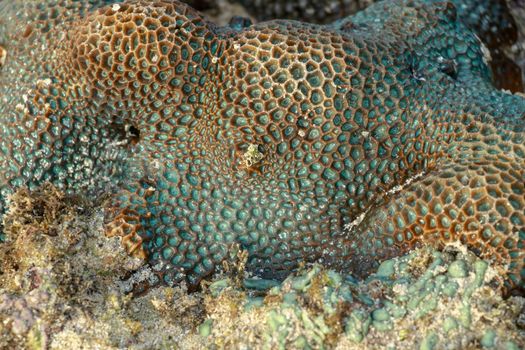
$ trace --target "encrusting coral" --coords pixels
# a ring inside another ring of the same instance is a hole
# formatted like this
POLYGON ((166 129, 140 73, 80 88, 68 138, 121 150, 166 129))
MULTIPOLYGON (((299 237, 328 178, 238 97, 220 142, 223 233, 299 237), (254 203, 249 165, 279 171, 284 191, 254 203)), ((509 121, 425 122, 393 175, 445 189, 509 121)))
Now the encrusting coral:
POLYGON ((458 240, 482 257, 506 265, 507 287, 522 285, 524 276, 525 202, 525 98, 493 88, 484 46, 459 18, 452 3, 417 0, 379 2, 353 16, 326 26, 284 20, 219 28, 179 1, 59 1, 35 2, 10 1, 0 3, 0 43, 8 55, 0 71, 0 190, 3 212, 12 191, 23 186, 33 190, 48 182, 67 193, 111 193, 107 213, 107 234, 122 236, 128 250, 147 258, 153 272, 144 285, 174 285, 184 280, 192 287, 221 267, 235 244, 248 253, 246 269, 261 277, 283 279, 302 262, 320 262, 330 267, 366 276, 380 262, 427 243, 438 247, 458 240), (246 162, 247 155, 257 155, 257 161, 246 162))

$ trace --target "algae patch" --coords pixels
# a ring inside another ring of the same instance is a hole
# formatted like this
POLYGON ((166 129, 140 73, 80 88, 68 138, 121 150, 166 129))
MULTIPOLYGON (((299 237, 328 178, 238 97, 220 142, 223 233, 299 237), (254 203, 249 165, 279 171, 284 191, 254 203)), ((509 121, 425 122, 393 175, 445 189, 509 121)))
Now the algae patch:
POLYGON ((495 273, 488 264, 467 251, 451 246, 441 252, 428 248, 422 248, 402 257, 386 261, 381 265, 376 274, 363 281, 358 281, 350 276, 325 269, 318 265, 300 271, 286 279, 283 283, 270 289, 263 297, 238 290, 225 281, 221 282, 222 292, 206 298, 207 319, 201 327, 201 333, 206 336, 210 348, 240 347, 270 349, 406 349, 410 348, 429 349, 449 349, 482 348, 513 349, 525 345, 525 333, 518 320, 524 315, 525 299, 517 297, 504 300, 494 280, 495 273))

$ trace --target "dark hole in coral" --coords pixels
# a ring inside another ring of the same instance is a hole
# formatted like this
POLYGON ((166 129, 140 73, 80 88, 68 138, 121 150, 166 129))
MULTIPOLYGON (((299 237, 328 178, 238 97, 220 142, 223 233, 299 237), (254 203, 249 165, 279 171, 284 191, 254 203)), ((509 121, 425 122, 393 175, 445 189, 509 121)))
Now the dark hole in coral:
POLYGON ((455 61, 453 60, 443 59, 440 63, 439 67, 440 71, 447 75, 453 79, 455 80, 457 77, 457 65, 455 61))
POLYGON ((109 127, 113 132, 115 137, 119 140, 125 140, 128 144, 135 145, 140 139, 140 130, 132 124, 123 124, 118 122, 115 122, 109 125, 109 127))
POLYGON ((132 144, 136 144, 140 139, 140 133, 139 129, 132 125, 128 128, 127 136, 130 140, 132 144))
POLYGON ((413 53, 408 53, 405 57, 405 62, 407 66, 410 77, 412 79, 418 82, 426 81, 422 71, 422 66, 421 68, 417 58, 417 55, 413 53))

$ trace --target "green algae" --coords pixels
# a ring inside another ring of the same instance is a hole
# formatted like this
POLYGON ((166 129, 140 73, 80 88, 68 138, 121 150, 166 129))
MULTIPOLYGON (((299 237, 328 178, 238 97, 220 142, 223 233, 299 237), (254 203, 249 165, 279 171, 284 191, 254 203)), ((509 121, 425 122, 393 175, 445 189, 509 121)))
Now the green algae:
POLYGON ((490 329, 491 330, 487 330, 481 339, 480 344, 485 348, 493 348, 495 344, 495 341, 496 335, 495 331, 490 329))
POLYGON ((369 314, 363 310, 357 309, 352 312, 347 319, 346 326, 346 334, 348 338, 352 341, 357 343, 361 342, 368 333, 369 328, 372 322, 372 320, 369 314))
POLYGON ((248 289, 264 291, 270 289, 279 285, 280 283, 279 281, 267 279, 251 278, 247 278, 245 279, 244 280, 244 287, 248 289))
POLYGON ((383 262, 382 262, 378 268, 378 269, 375 275, 378 277, 388 278, 392 276, 394 274, 395 270, 395 262, 392 260, 387 260, 383 262))
POLYGON ((437 335, 436 334, 432 332, 425 337, 420 347, 418 348, 421 350, 431 350, 435 348, 437 344, 439 339, 437 335))
POLYGON ((199 325, 198 330, 199 334, 204 337, 210 336, 213 323, 213 320, 209 319, 199 325))
POLYGON ((461 260, 459 260, 452 263, 451 263, 448 269, 448 275, 453 278, 462 278, 466 277, 468 273, 467 268, 467 263, 461 260))
POLYGON ((443 324, 443 329, 445 333, 448 333, 454 330, 458 329, 459 326, 457 321, 454 317, 450 316, 447 316, 444 321, 443 324))
MULTIPOLYGON (((267 340, 262 343, 242 343, 248 346, 258 344, 264 348, 270 348, 272 343, 279 348, 320 348, 324 347, 347 348, 403 348, 438 349, 447 344, 453 349, 460 349, 465 342, 476 343, 487 342, 490 331, 485 325, 480 328, 480 305, 490 300, 493 304, 497 299, 503 309, 506 303, 490 285, 492 271, 488 264, 462 249, 451 246, 444 253, 429 249, 423 249, 383 263, 376 274, 364 281, 358 282, 354 279, 316 265, 289 277, 279 286, 273 287, 264 299, 258 299, 257 305, 252 305, 243 312, 266 314, 259 337, 267 340), (344 326, 336 330, 328 328, 335 320, 344 326), (421 330, 417 332, 406 331, 415 327, 421 330)), ((494 338, 499 347, 516 338, 525 339, 523 333, 507 322, 494 322, 491 327, 497 329, 505 328, 504 339, 494 338)), ((224 323, 217 316, 214 334, 228 333, 224 328, 224 323)))

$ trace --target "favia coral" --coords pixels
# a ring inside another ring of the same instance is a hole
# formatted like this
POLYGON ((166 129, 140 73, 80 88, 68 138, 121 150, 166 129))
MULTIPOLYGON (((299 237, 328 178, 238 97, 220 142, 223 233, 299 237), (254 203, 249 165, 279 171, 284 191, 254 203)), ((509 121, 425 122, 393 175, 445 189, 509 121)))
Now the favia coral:
POLYGON ((60 1, 36 2, 9 1, 0 3, 0 45, 8 52, 0 73, 0 191, 3 211, 9 195, 22 186, 35 189, 48 181, 66 193, 111 194, 106 214, 107 234, 122 236, 128 250, 147 258, 153 270, 143 285, 174 284, 186 280, 192 288, 222 266, 236 244, 248 253, 246 268, 260 277, 284 278, 302 262, 317 262, 363 276, 380 262, 427 243, 439 247, 449 242, 461 242, 480 256, 506 265, 507 287, 522 285, 524 273, 525 205, 525 98, 494 89, 482 43, 459 19, 453 4, 426 0, 380 2, 347 19, 323 26, 292 21, 271 21, 250 26, 216 27, 187 5, 174 1, 60 1), (257 158, 247 163, 246 154, 257 158))

